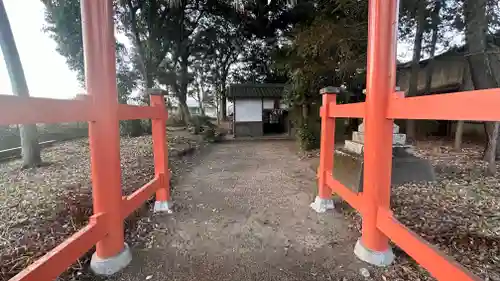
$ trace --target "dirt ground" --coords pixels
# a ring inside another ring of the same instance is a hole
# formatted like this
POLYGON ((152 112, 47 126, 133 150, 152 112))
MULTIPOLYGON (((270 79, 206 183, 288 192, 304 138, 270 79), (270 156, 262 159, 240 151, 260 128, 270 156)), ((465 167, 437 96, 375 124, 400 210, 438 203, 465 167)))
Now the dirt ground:
MULTIPOLYGON (((472 141, 464 142, 460 150, 453 149, 453 142, 439 139, 430 139, 417 142, 412 150, 414 154, 430 161, 436 174, 436 181, 428 183, 409 183, 391 187, 391 207, 397 219, 432 245, 445 253, 483 280, 500 281, 500 162, 497 162, 497 174, 493 176, 485 176, 486 164, 482 159, 484 149, 483 144, 472 141)), ((436 280, 424 269, 395 245, 391 245, 396 255, 396 261, 389 267, 378 270, 379 275, 374 276, 375 280, 389 280, 393 281, 414 280, 427 281, 436 280)), ((319 162, 319 150, 301 154, 302 161, 310 163, 312 169, 316 169, 319 162)), ((361 231, 361 218, 356 212, 344 212, 345 217, 355 229, 361 231)))
POLYGON ((194 159, 190 171, 179 178, 173 193, 175 211, 173 215, 154 215, 142 221, 155 226, 146 235, 146 243, 132 244, 133 258, 132 264, 111 280, 135 281, 140 280, 338 280, 366 280, 360 273, 363 267, 371 271, 370 267, 355 258, 352 251, 359 234, 348 225, 342 214, 335 212, 316 214, 309 206, 314 197, 316 185, 315 176, 308 163, 299 160, 292 148, 293 142, 233 142, 212 145, 194 159))
MULTIPOLYGON (((42 150, 42 159, 48 164, 36 169, 21 169, 21 159, 0 163, 0 281, 8 280, 31 263, 87 224, 88 218, 92 213, 89 152, 88 140, 84 138, 58 143, 42 150)), ((150 180, 154 174, 151 136, 143 136, 134 138, 121 137, 122 192, 129 194, 150 180)), ((203 145, 201 136, 192 135, 185 130, 176 129, 168 131, 170 163, 170 168, 174 177, 182 173, 184 154, 203 145)), ((63 276, 64 280, 81 280, 91 251, 70 268, 63 276)), ((136 229, 135 222, 141 214, 137 212, 126 220, 127 232, 131 233, 130 229, 136 229)), ((140 210, 148 208, 144 205, 140 210)))
MULTIPOLYGON (((58 280, 98 281, 179 280, 365 280, 435 280, 395 245, 396 262, 386 269, 374 268, 357 260, 352 251, 360 230, 361 217, 344 204, 337 204, 334 212, 318 215, 308 207, 315 195, 316 184, 313 166, 317 157, 316 151, 298 158, 293 142, 280 141, 256 142, 230 142, 208 145, 202 144, 186 131, 169 131, 170 168, 173 175, 173 196, 176 212, 172 215, 152 214, 150 202, 126 220, 126 240, 133 249, 133 263, 117 276, 106 278, 94 276, 87 268, 91 250, 58 280), (183 151, 194 146, 194 153, 183 157, 183 151), (369 272, 370 278, 361 276, 364 268, 369 272)), ((500 241, 499 199, 500 173, 493 177, 485 177, 481 146, 467 143, 461 151, 453 151, 449 143, 430 141, 416 145, 415 154, 430 160, 436 171, 437 179, 435 183, 411 184, 393 187, 391 198, 393 210, 400 221, 485 280, 500 280, 500 261, 498 257, 500 241)), ((86 224, 91 208, 88 165, 88 143, 84 140, 61 143, 45 150, 43 156, 51 165, 34 170, 19 170, 18 160, 0 164, 0 185, 2 189, 0 225, 0 280, 5 280, 86 224)), ((148 180, 152 174, 151 138, 122 138, 122 165, 124 189, 127 194, 148 180)))

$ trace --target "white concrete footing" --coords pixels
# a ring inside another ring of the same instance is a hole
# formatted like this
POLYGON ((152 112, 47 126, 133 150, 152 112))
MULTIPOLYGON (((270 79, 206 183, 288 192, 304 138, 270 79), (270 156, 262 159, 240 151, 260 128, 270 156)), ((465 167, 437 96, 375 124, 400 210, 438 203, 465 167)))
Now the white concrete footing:
POLYGON ((354 254, 360 259, 370 264, 377 266, 384 267, 390 265, 394 260, 394 255, 390 246, 386 251, 380 252, 371 250, 366 248, 362 243, 361 238, 359 238, 355 246, 354 250, 354 254))
POLYGON ((333 210, 334 208, 334 204, 332 199, 325 199, 321 198, 318 196, 317 195, 314 202, 310 204, 310 207, 318 213, 324 213, 329 210, 333 210))
POLYGON ((132 256, 128 245, 124 242, 124 249, 120 253, 115 256, 108 258, 101 258, 96 255, 96 253, 93 254, 91 260, 90 267, 93 272, 98 275, 109 276, 114 274, 118 272, 127 266, 132 260, 132 256))
POLYGON ((171 214, 173 213, 172 206, 173 206, 172 202, 168 201, 155 201, 154 208, 153 210, 155 213, 160 212, 165 212, 169 214, 171 214))

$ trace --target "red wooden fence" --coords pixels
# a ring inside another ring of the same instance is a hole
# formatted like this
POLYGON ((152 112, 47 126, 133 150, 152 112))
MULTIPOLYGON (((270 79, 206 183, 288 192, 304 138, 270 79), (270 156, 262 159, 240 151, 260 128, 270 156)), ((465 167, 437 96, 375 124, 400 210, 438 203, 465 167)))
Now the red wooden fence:
MULTIPOLYGON (((82 11, 87 97, 80 100, 56 100, 40 98, 25 98, 9 96, 0 96, 0 125, 11 124, 48 123, 78 121, 89 121, 94 210, 89 224, 13 278, 12 280, 53 280, 83 254, 96 245, 96 255, 100 258, 114 257, 124 249, 123 219, 156 192, 157 203, 166 203, 169 199, 169 179, 165 124, 167 117, 163 97, 159 95, 151 95, 151 106, 145 107, 117 104, 114 34, 112 0, 82 0, 82 11), (155 166, 155 176, 150 182, 129 196, 122 197, 120 177, 119 134, 118 120, 152 119, 155 166)), ((326 93, 323 98, 322 119, 321 159, 319 173, 319 196, 327 199, 334 191, 361 213, 363 217, 363 225, 361 243, 368 249, 376 252, 387 251, 389 238, 405 251, 439 280, 478 280, 473 275, 432 247, 398 222, 392 215, 390 208, 391 144, 393 119, 500 120, 500 112, 495 108, 500 102, 499 89, 466 92, 446 95, 405 98, 395 92, 395 51, 394 22, 396 18, 396 0, 370 0, 367 93, 366 103, 337 105, 335 93, 326 93), (363 194, 354 193, 341 184, 332 176, 334 143, 334 118, 351 117, 364 118, 365 125, 364 184, 363 194)))
POLYGON ((166 125, 167 113, 163 96, 160 90, 151 94, 151 106, 138 106, 118 104, 116 80, 115 45, 112 1, 104 0, 81 0, 85 61, 86 87, 88 94, 74 100, 58 100, 42 98, 27 98, 12 96, 0 96, 0 125, 13 124, 47 123, 89 121, 89 142, 91 154, 91 165, 94 214, 87 225, 13 278, 10 280, 35 281, 53 280, 96 244, 96 256, 101 259, 112 258, 124 250, 124 233, 123 220, 156 192, 157 203, 167 203, 170 197, 169 184, 168 155, 166 133, 166 125), (130 195, 122 197, 119 143, 119 120, 152 119, 152 128, 154 152, 155 174, 151 181, 130 195))
POLYGON ((389 250, 390 239, 439 280, 463 281, 480 279, 430 245, 395 219, 390 209, 390 191, 392 152, 392 131, 394 119, 433 119, 456 120, 479 120, 500 121, 500 112, 496 108, 500 101, 500 89, 483 90, 440 95, 406 98, 395 90, 395 58, 394 47, 396 43, 393 23, 397 15, 397 0, 369 0, 369 37, 366 102, 347 104, 336 104, 336 96, 334 92, 324 93, 321 111, 322 123, 320 166, 318 171, 319 183, 319 197, 328 200, 334 192, 359 211, 363 218, 361 243, 363 247, 373 254, 380 254, 389 250), (363 193, 356 193, 347 188, 334 178, 332 171, 335 164, 333 160, 335 121, 339 117, 364 118, 365 132, 363 193))

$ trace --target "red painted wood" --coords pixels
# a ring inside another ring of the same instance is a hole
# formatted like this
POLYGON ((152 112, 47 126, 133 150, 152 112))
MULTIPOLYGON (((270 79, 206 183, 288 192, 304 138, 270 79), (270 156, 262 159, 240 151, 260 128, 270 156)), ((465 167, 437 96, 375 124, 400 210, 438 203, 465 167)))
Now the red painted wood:
POLYGON ((363 102, 358 102, 360 103, 340 104, 335 104, 331 106, 331 109, 328 116, 331 118, 339 117, 348 118, 364 118, 365 114, 365 103, 363 102))
POLYGON ((0 125, 21 124, 52 123, 72 122, 83 121, 90 121, 95 120, 95 116, 91 112, 92 108, 90 100, 62 100, 45 98, 23 97, 4 95, 0 95, 0 125))
MULTIPOLYGON (((320 151, 320 160, 318 172, 318 196, 323 199, 331 199, 332 191, 328 187, 325 181, 326 177, 326 173, 333 170, 334 141, 335 123, 335 119, 331 118, 322 118, 321 126, 320 151)), ((323 93, 323 103, 322 110, 323 114, 330 115, 332 108, 336 101, 336 95, 332 93, 323 93)))
POLYGON ((155 176, 159 178, 158 187, 156 194, 156 201, 163 202, 170 200, 170 172, 168 168, 168 152, 166 123, 167 117, 167 110, 165 104, 164 96, 161 94, 155 94, 150 96, 151 104, 152 107, 159 112, 165 113, 152 120, 152 133, 154 153, 155 176))
POLYGON ((161 178, 163 175, 159 176, 161 177, 156 177, 130 195, 123 197, 121 206, 120 211, 121 209, 121 218, 124 219, 143 204, 147 200, 156 192, 159 187, 159 183, 161 182, 161 178))
POLYGON ((327 172, 326 175, 326 183, 331 189, 331 190, 337 194, 350 205, 361 213, 363 213, 362 208, 363 205, 362 198, 361 194, 356 193, 346 187, 334 178, 331 172, 327 172))
POLYGON ((390 200, 390 190, 392 159, 392 137, 393 121, 386 118, 386 114, 390 96, 395 90, 391 84, 391 74, 393 70, 391 62, 393 58, 393 45, 396 44, 391 22, 394 17, 395 8, 386 0, 369 0, 369 28, 368 53, 367 82, 364 125, 365 129, 363 187, 363 204, 364 208, 362 226, 362 241, 364 246, 373 251, 386 251, 389 246, 387 236, 380 232, 376 226, 376 215, 379 207, 389 208, 390 200))
POLYGON ((389 102, 389 106, 387 112, 387 118, 392 119, 420 119, 443 120, 464 120, 487 121, 500 121, 500 111, 497 107, 500 103, 500 89, 488 89, 453 93, 404 98, 392 97, 389 102))
POLYGON ((122 192, 121 187, 120 144, 120 138, 118 112, 118 94, 116 82, 116 70, 115 45, 113 13, 113 5, 112 1, 81 0, 83 42, 85 62, 85 80, 86 89, 93 103, 96 121, 89 123, 89 143, 91 159, 91 166, 93 193, 93 203, 94 213, 106 213, 107 218, 108 235, 96 244, 96 255, 100 258, 109 258, 118 254, 124 249, 124 228, 121 214, 122 192))
POLYGON ((50 281, 54 280, 80 257, 84 254, 106 235, 106 221, 103 214, 99 214, 93 216, 90 220, 89 224, 67 239, 52 250, 40 258, 34 263, 29 266, 10 280, 11 281, 50 281))
POLYGON ((393 217, 392 212, 384 208, 379 208, 377 218, 377 227, 402 249, 423 267, 429 271, 436 279, 443 281, 476 281, 481 279, 469 272, 462 266, 434 247, 429 244, 415 233, 404 226, 393 217))
POLYGON ((166 118, 166 110, 161 110, 157 108, 150 106, 138 106, 134 105, 118 104, 118 116, 120 120, 148 119, 162 118, 166 118))

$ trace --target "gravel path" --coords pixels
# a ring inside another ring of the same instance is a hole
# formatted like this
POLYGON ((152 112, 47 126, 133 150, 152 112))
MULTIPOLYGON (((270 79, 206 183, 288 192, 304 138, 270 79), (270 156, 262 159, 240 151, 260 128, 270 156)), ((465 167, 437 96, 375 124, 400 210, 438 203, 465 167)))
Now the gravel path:
POLYGON ((171 215, 154 215, 150 222, 155 228, 144 237, 150 242, 133 247, 134 261, 125 271, 111 279, 128 281, 145 280, 365 280, 359 272, 362 267, 371 268, 356 260, 352 252, 358 234, 348 228, 348 222, 337 212, 318 215, 309 208, 315 193, 315 176, 308 163, 299 160, 293 151, 291 142, 233 142, 213 145, 197 156, 189 172, 179 178, 174 190, 175 213, 171 215))

